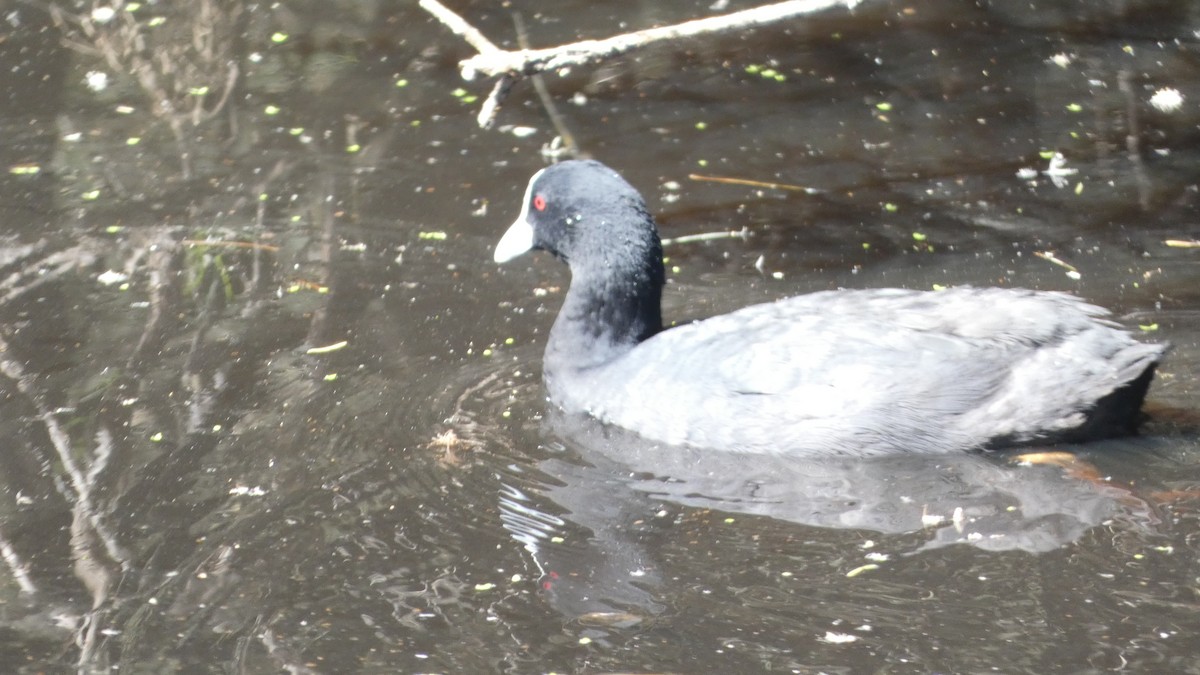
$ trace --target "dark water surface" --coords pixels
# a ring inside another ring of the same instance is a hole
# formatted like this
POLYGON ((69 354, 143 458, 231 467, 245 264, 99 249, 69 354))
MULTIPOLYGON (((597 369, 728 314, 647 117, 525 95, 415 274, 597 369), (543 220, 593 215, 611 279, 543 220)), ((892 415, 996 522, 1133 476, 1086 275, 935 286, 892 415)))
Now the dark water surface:
MULTIPOLYGON (((403 672, 972 673, 1200 672, 1200 392, 1200 249, 1185 245, 1200 237, 1200 5, 1183 0, 871 3, 748 33, 681 42, 546 79, 552 97, 582 149, 621 171, 645 193, 667 237, 745 229, 746 236, 668 245, 667 318, 681 321, 820 288, 976 284, 1066 290, 1113 309, 1119 320, 1175 345, 1150 394, 1151 420, 1140 437, 1069 449, 1077 459, 1034 465, 981 455, 814 462, 659 448, 546 410, 540 383, 540 350, 569 277, 561 264, 537 254, 497 268, 490 255, 555 132, 528 82, 520 84, 490 132, 473 121, 489 82, 462 83, 455 64, 473 52, 411 2, 153 3, 114 15, 61 2, 57 19, 33 0, 6 5, 0 19, 0 487, 0 670, 7 672, 403 672), (690 173, 808 186, 816 193, 689 180, 690 173), (1053 152, 1064 155, 1068 173, 1045 175, 1053 152)), ((710 15, 712 2, 619 2, 457 2, 454 6, 495 40, 514 46, 513 9, 519 10, 535 47, 710 15)))

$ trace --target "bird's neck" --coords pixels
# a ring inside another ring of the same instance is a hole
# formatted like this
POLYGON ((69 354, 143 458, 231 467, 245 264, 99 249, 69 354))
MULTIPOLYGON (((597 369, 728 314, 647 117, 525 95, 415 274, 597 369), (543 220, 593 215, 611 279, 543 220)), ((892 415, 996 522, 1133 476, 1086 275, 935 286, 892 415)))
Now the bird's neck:
POLYGON ((655 245, 645 263, 632 274, 620 265, 597 267, 582 275, 574 273, 562 308, 550 332, 544 359, 544 371, 549 377, 555 372, 583 370, 612 361, 662 329, 661 310, 661 293, 664 275, 660 247, 655 245))

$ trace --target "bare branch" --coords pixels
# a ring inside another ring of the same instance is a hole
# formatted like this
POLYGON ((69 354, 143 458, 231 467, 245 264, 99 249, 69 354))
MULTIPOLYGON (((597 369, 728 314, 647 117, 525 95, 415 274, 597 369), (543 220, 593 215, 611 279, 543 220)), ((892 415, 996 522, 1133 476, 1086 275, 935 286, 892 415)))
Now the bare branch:
POLYGON ((478 30, 457 14, 436 0, 420 0, 419 5, 448 27, 451 31, 460 36, 482 54, 502 52, 502 50, 489 40, 478 30))
POLYGON ((500 50, 463 19, 436 0, 421 0, 420 5, 475 47, 481 53, 460 63, 462 76, 469 81, 478 75, 491 76, 516 73, 524 75, 604 60, 656 42, 695 36, 708 33, 755 27, 806 14, 810 14, 837 6, 853 8, 860 0, 791 0, 732 13, 624 34, 601 40, 588 40, 546 49, 509 51, 500 50))
POLYGON ((481 128, 488 129, 493 125, 500 106, 516 84, 517 78, 506 73, 497 80, 490 95, 484 102, 477 117, 477 122, 481 128))
MULTIPOLYGON (((559 111, 546 85, 544 77, 540 74, 529 76, 535 91, 552 123, 566 153, 575 158, 581 158, 580 150, 573 134, 569 129, 565 118, 559 111)), ((521 49, 529 49, 528 35, 522 15, 518 12, 513 12, 513 19, 517 33, 518 45, 521 49)))
POLYGON ((37 593, 37 587, 33 582, 27 565, 11 545, 7 538, 0 534, 0 555, 7 564, 14 579, 23 593, 32 594, 37 593))
POLYGON ((478 114, 478 122, 483 129, 491 126, 503 101, 520 78, 558 69, 601 61, 656 42, 691 37, 708 33, 756 27, 801 15, 813 13, 838 6, 854 8, 861 0, 792 0, 727 14, 623 34, 601 40, 588 40, 546 49, 523 49, 512 51, 500 49, 467 21, 437 0, 419 0, 419 5, 473 46, 481 53, 460 63, 462 77, 470 81, 480 74, 500 78, 478 114))
MULTIPOLYGON (((93 476, 87 475, 74 458, 70 436, 59 423, 54 412, 45 403, 45 397, 37 388, 33 378, 27 374, 19 362, 10 358, 0 358, 0 374, 12 380, 18 391, 25 395, 34 411, 45 427, 47 435, 70 482, 72 488, 77 521, 90 525, 90 530, 104 545, 111 559, 126 565, 130 559, 102 519, 93 499, 93 476)), ((0 336, 0 353, 14 354, 5 341, 0 336)))

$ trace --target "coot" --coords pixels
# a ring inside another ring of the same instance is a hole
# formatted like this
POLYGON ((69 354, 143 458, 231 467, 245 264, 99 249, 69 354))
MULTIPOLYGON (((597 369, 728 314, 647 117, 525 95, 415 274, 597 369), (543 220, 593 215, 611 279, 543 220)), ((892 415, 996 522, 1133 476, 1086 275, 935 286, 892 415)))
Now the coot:
POLYGON ((502 263, 532 249, 546 250, 569 265, 572 280, 544 351, 544 377, 549 400, 567 413, 584 413, 657 442, 723 450, 801 455, 878 455, 903 452, 935 453, 1060 441, 1077 442, 1135 432, 1142 402, 1166 345, 1140 343, 1105 318, 1108 312, 1065 293, 966 287, 935 291, 889 289, 827 291, 786 299, 664 330, 659 307, 664 277, 661 243, 642 196, 613 169, 591 160, 562 162, 537 172, 528 183, 519 217, 498 243, 494 260, 502 263))

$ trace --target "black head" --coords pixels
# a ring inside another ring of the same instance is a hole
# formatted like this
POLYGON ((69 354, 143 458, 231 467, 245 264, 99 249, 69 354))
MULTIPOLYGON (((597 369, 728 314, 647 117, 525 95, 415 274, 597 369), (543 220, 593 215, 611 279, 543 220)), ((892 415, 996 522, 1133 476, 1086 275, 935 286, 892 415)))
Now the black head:
POLYGON ((495 248, 495 261, 505 262, 533 249, 546 250, 570 264, 577 273, 583 265, 594 264, 610 265, 618 260, 627 265, 639 264, 623 260, 629 257, 661 256, 656 228, 640 194, 615 171, 594 160, 572 160, 553 165, 534 174, 525 192, 521 213, 495 248))
POLYGON ((593 365, 611 358, 661 330, 660 298, 664 280, 661 243, 652 219, 640 194, 615 171, 594 160, 562 162, 535 173, 526 190, 520 215, 497 244, 494 256, 497 262, 506 262, 534 248, 548 251, 569 264, 572 281, 547 347, 546 372, 593 365))

